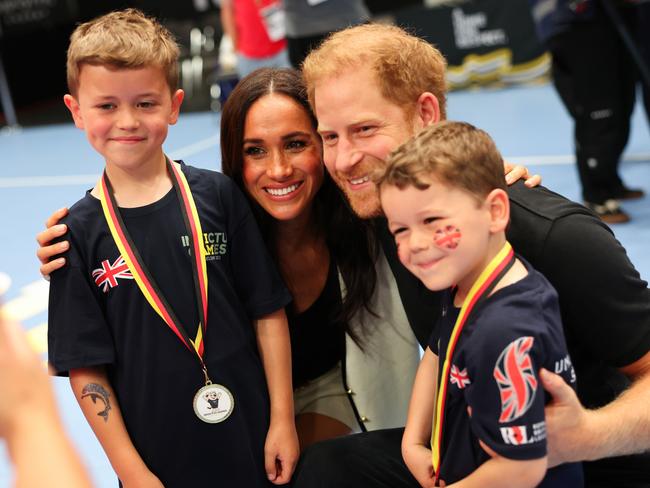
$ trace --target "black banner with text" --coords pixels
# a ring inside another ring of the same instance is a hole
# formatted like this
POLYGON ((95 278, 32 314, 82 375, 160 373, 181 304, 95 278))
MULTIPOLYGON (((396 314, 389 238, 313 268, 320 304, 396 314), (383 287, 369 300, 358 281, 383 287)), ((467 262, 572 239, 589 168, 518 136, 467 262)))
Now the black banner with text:
POLYGON ((448 63, 447 78, 451 89, 464 87, 474 84, 503 83, 507 84, 529 82, 547 76, 550 66, 550 57, 538 41, 527 0, 475 0, 451 6, 424 7, 416 6, 400 10, 395 13, 396 23, 410 29, 436 46, 446 56, 448 63))

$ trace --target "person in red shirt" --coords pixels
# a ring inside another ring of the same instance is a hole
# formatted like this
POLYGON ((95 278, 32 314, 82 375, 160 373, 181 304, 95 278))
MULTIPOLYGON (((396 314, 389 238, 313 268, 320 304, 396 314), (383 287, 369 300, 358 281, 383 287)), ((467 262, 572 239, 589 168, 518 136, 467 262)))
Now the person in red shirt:
POLYGON ((231 38, 237 55, 237 73, 240 79, 256 69, 263 67, 290 67, 285 36, 284 13, 280 0, 221 0, 221 20, 224 33, 231 38))

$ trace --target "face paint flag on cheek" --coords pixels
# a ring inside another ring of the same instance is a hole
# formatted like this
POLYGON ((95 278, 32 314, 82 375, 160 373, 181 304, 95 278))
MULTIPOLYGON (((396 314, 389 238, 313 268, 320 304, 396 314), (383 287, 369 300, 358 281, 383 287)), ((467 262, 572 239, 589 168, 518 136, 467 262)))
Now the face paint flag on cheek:
POLYGON ((435 230, 434 235, 434 244, 439 247, 447 249, 453 249, 457 248, 461 238, 461 234, 460 229, 452 225, 446 225, 435 230))

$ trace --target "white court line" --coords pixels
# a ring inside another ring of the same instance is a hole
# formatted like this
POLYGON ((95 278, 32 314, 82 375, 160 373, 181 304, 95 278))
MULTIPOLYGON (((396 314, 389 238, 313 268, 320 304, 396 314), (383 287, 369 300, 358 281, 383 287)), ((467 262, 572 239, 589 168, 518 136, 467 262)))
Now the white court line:
POLYGON ((219 144, 220 140, 220 135, 215 135, 197 142, 174 151, 170 152, 169 155, 172 159, 183 159, 187 157, 203 151, 219 144))
MULTIPOLYGON (((96 183, 100 175, 98 174, 81 174, 77 175, 38 176, 28 177, 14 177, 0 178, 0 188, 20 188, 61 186, 74 185, 84 185, 96 183)), ((219 141, 219 135, 215 135, 197 142, 170 152, 169 155, 172 159, 183 159, 212 147, 218 147, 219 141)))
POLYGON ((93 184, 98 180, 100 174, 82 174, 78 175, 52 176, 17 177, 0 178, 0 188, 19 188, 40 187, 63 186, 70 185, 93 184))
MULTIPOLYGON (((504 157, 505 160, 512 163, 524 165, 549 166, 554 165, 571 165, 575 164, 576 160, 574 155, 558 155, 556 156, 531 156, 509 157, 504 157)), ((627 162, 646 162, 650 161, 650 154, 638 153, 640 154, 631 154, 623 156, 622 161, 627 162)))

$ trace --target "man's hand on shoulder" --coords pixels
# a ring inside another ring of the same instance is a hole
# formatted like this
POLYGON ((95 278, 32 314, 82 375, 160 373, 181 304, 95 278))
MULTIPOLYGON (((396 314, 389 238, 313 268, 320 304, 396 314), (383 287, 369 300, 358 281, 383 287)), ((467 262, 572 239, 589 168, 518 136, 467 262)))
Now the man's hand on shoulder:
POLYGON ((531 176, 529 173, 528 168, 522 165, 514 165, 504 160, 504 172, 507 185, 511 185, 520 180, 521 179, 525 179, 524 183, 527 187, 532 188, 540 185, 542 181, 541 175, 536 174, 531 176))

